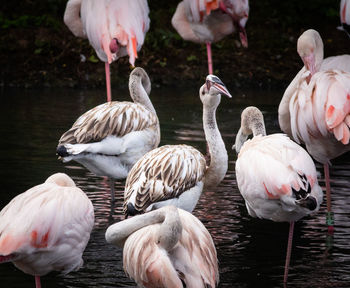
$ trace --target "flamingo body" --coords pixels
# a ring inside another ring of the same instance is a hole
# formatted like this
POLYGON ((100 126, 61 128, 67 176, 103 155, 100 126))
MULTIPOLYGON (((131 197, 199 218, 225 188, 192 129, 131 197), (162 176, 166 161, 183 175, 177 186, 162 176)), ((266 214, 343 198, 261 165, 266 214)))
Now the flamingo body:
POLYGON ((311 158, 305 150, 283 134, 274 134, 266 136, 258 135, 244 144, 238 156, 236 163, 236 169, 237 185, 242 195, 245 200, 248 211, 251 216, 270 220, 278 222, 285 222, 296 221, 312 212, 317 211, 322 200, 323 192, 318 184, 315 166, 311 158), (315 205, 310 200, 311 210, 308 206, 308 201, 301 200, 298 191, 309 191, 310 195, 316 199, 315 205))
POLYGON ((72 179, 62 173, 52 174, 43 184, 38 185, 15 197, 0 213, 0 259, 6 258, 25 273, 37 276, 41 276, 53 271, 60 271, 64 273, 79 269, 83 263, 82 254, 88 242, 94 223, 94 214, 93 205, 83 191, 76 187, 72 179))
POLYGON ((97 55, 105 64, 107 96, 107 101, 111 101, 111 96, 110 69, 109 64, 121 57, 128 55, 130 64, 134 66, 136 57, 138 58, 137 52, 140 50, 144 42, 145 36, 149 28, 150 21, 148 16, 149 10, 147 0, 119 1, 121 0, 68 0, 64 16, 64 22, 76 37, 88 38, 90 43, 95 50, 97 55))
POLYGON ((171 206, 167 206, 151 212, 128 219, 113 225, 108 228, 106 234, 107 242, 123 247, 123 266, 126 273, 130 278, 134 279, 137 284, 142 287, 187 287, 191 288, 198 287, 216 287, 219 280, 217 257, 215 247, 212 239, 209 233, 202 223, 194 216, 188 212, 171 206))

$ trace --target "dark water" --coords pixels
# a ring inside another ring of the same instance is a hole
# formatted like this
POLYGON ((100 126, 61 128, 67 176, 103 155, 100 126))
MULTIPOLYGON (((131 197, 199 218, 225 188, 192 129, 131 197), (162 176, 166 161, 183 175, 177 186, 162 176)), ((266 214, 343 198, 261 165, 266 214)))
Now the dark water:
MULTIPOLYGON (((104 238, 105 230, 111 222, 122 220, 121 207, 123 192, 123 183, 117 183, 117 202, 114 217, 110 220, 110 210, 108 182, 104 178, 95 176, 74 162, 63 164, 58 161, 55 155, 55 148, 60 135, 85 111, 103 102, 105 98, 105 90, 17 90, 1 91, 0 160, 0 177, 1 181, 0 208, 4 207, 13 197, 33 186, 43 182, 48 176, 56 172, 64 172, 70 175, 81 189, 85 191, 94 204, 96 221, 90 240, 84 254, 85 265, 79 271, 64 275, 51 273, 42 278, 42 287, 132 287, 136 285, 126 277, 122 268, 122 250, 107 244, 104 238)), ((268 133, 279 132, 277 117, 277 105, 283 91, 259 91, 253 92, 231 91, 234 99, 223 98, 217 113, 218 124, 229 152, 229 170, 222 184, 214 190, 204 193, 194 213, 205 225, 212 235, 217 248, 220 270, 220 287, 283 287, 283 273, 288 230, 288 224, 254 219, 248 215, 242 198, 237 189, 234 171, 234 162, 236 157, 231 150, 235 134, 240 126, 240 112, 245 106, 254 104, 263 111, 268 133)), ((294 239, 288 287, 350 287, 350 226, 349 157, 344 157, 337 160, 331 168, 333 206, 336 224, 334 238, 328 237, 325 222, 325 202, 318 214, 298 222, 295 227, 294 239)), ((192 145, 203 152, 205 151, 204 135, 202 129, 202 108, 197 89, 165 89, 154 87, 151 96, 160 120, 162 135, 161 145, 166 144, 184 143, 192 145)), ((34 287, 34 278, 18 270, 10 263, 0 265, 1 287, 34 287)), ((113 91, 114 99, 129 100, 127 90, 113 91)), ((321 186, 324 186, 321 166, 318 165, 321 186)))

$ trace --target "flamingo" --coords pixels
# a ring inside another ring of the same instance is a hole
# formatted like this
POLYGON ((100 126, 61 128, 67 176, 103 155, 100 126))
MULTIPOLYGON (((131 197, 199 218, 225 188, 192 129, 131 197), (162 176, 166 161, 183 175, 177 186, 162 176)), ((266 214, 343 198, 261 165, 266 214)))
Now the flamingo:
POLYGON ((284 94, 278 109, 279 117, 279 123, 282 130, 293 138, 296 142, 305 144, 308 151, 314 159, 323 164, 326 184, 327 206, 327 222, 329 234, 333 234, 334 224, 333 214, 331 211, 331 200, 329 174, 329 165, 331 160, 350 150, 349 140, 350 110, 350 55, 343 55, 330 57, 323 60, 323 42, 318 32, 311 29, 306 31, 299 37, 297 46, 299 54, 305 65, 296 76, 286 90, 284 94))
POLYGON ((237 134, 234 147, 239 154, 237 159, 235 168, 238 188, 244 199, 249 215, 278 222, 289 222, 290 226, 284 276, 284 282, 287 282, 291 251, 294 226, 294 222, 311 213, 318 211, 323 195, 322 189, 318 184, 316 170, 314 163, 308 153, 301 147, 283 134, 278 134, 266 135, 263 116, 261 112, 258 108, 250 106, 243 111, 241 117, 241 126, 237 134), (246 141, 249 134, 253 134, 253 139, 246 141))
POLYGON ((68 0, 64 16, 64 22, 76 37, 87 38, 101 61, 105 62, 106 85, 107 91, 107 101, 110 102, 112 98, 111 94, 110 73, 110 69, 109 65, 114 61, 121 57, 128 55, 130 64, 134 66, 135 60, 138 56, 137 53, 141 48, 144 42, 146 32, 148 31, 150 20, 148 16, 149 10, 147 0, 135 0, 131 1, 111 0, 68 0))
POLYGON ((206 43, 208 62, 208 68, 209 74, 213 74, 211 44, 219 41, 226 36, 235 32, 238 31, 240 36, 241 42, 244 47, 248 46, 247 36, 244 28, 248 19, 249 7, 248 0, 184 0, 179 3, 171 21, 173 26, 184 40, 191 41, 197 43, 206 43))
POLYGON ((172 206, 167 206, 151 212, 133 217, 112 225, 107 230, 105 235, 107 242, 123 248, 123 264, 124 270, 129 277, 133 279, 141 287, 184 287, 193 288, 216 287, 219 281, 218 263, 216 251, 213 241, 209 233, 203 224, 194 216, 190 213, 172 206))
POLYGON ((64 173, 57 173, 52 175, 42 184, 36 186, 17 196, 0 211, 0 262, 13 262, 14 265, 25 273, 35 276, 36 287, 41 288, 40 277, 52 271, 59 271, 66 273, 79 269, 83 264, 82 254, 88 242, 94 223, 94 211, 92 203, 83 191, 77 187, 72 179, 64 173))
POLYGON ((64 163, 72 160, 76 161, 98 176, 108 176, 110 179, 111 199, 114 204, 114 179, 122 179, 126 178, 132 166, 147 152, 157 147, 160 141, 160 130, 158 118, 155 110, 149 98, 151 88, 151 84, 148 76, 144 69, 137 67, 130 73, 129 84, 130 95, 134 102, 119 102, 115 101, 102 104, 86 112, 78 118, 71 128, 61 136, 57 149, 57 153, 64 163))
POLYGON ((207 168, 205 158, 199 151, 191 146, 185 145, 166 145, 153 150, 144 155, 132 168, 126 180, 124 196, 124 212, 126 216, 141 213, 168 205, 173 205, 187 211, 192 212, 196 205, 203 190, 208 188, 217 186, 223 179, 227 171, 228 165, 228 157, 225 145, 218 129, 216 121, 216 110, 221 100, 221 94, 232 97, 227 89, 220 79, 213 75, 206 76, 206 83, 200 88, 199 92, 200 98, 203 104, 203 123, 206 140, 208 144, 211 159, 210 164, 207 168))
POLYGON ((340 16, 341 26, 337 29, 344 31, 350 38, 350 1, 348 0, 341 0, 340 7, 340 16))

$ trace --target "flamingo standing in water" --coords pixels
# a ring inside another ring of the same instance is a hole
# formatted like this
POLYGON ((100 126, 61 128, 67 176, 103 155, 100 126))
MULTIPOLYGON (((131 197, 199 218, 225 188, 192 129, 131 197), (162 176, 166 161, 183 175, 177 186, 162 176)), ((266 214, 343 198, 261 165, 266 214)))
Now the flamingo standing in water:
POLYGON ((301 147, 283 134, 278 134, 266 135, 263 116, 260 110, 252 106, 247 108, 242 112, 241 119, 241 126, 237 134, 234 147, 239 154, 236 163, 236 175, 238 187, 245 201, 248 212, 251 216, 279 222, 289 222, 290 226, 284 276, 284 282, 287 282, 290 259, 294 226, 294 222, 311 213, 318 211, 323 195, 322 189, 318 184, 316 170, 314 163, 308 153, 301 147), (253 134, 253 139, 246 141, 249 134, 253 134))
POLYGON ((194 209, 203 190, 208 188, 217 186, 223 179, 227 171, 228 165, 228 155, 222 138, 216 122, 216 110, 221 100, 221 94, 231 97, 227 89, 218 77, 212 75, 208 75, 205 83, 199 90, 200 98, 203 104, 203 123, 205 135, 208 144, 210 156, 210 164, 207 168, 205 157, 196 149, 187 145, 166 145, 153 150, 144 155, 132 168, 126 180, 124 198, 124 213, 127 215, 133 215, 162 207, 168 205, 173 205, 190 212, 194 209))
POLYGON ((77 187, 70 177, 62 173, 56 173, 51 176, 42 184, 36 186, 17 196, 6 206, 0 211, 0 263, 11 261, 18 268, 24 272, 35 276, 36 287, 41 288, 40 277, 52 271, 60 271, 64 273, 79 269, 83 264, 82 254, 88 242, 94 223, 94 211, 92 203, 83 191, 77 187))
POLYGON ((340 7, 340 16, 341 26, 337 28, 344 31, 345 31, 348 36, 350 37, 350 0, 341 0, 340 7))
POLYGON ((248 46, 247 36, 244 28, 248 19, 249 7, 248 0, 214 0, 210 1, 206 0, 183 0, 178 5, 172 20, 172 25, 184 40, 200 43, 205 43, 207 48, 208 64, 208 68, 209 74, 213 74, 211 44, 219 41, 226 36, 237 31, 239 32, 241 42, 244 47, 248 46))
POLYGON ((345 55, 335 56, 323 59, 323 42, 318 32, 311 29, 306 31, 299 37, 297 45, 297 50, 305 65, 296 76, 286 90, 284 94, 278 109, 279 117, 279 123, 282 130, 292 137, 299 143, 304 143, 308 151, 313 157, 316 160, 323 164, 326 184, 327 206, 327 221, 329 233, 333 233, 334 227, 333 213, 331 211, 331 202, 329 172, 329 164, 331 160, 350 150, 349 138, 350 134, 349 128, 350 124, 350 55, 345 55))
POLYGON ((216 251, 213 241, 209 233, 203 224, 194 216, 190 213, 172 206, 167 206, 151 212, 128 219, 112 225, 108 228, 105 235, 107 242, 123 248, 123 264, 124 270, 129 277, 133 279, 141 287, 182 287, 195 288, 216 287, 219 281, 218 263, 216 251))
POLYGON ((90 44, 92 45, 101 61, 105 62, 106 83, 107 93, 107 101, 111 101, 111 96, 110 69, 109 64, 121 57, 129 55, 129 62, 133 67, 136 58, 138 57, 137 53, 141 48, 144 42, 146 32, 148 31, 150 20, 148 16, 149 10, 147 0, 134 0, 130 1, 116 0, 68 0, 64 16, 64 22, 75 36, 89 39, 90 44))
POLYGON ((72 160, 76 161, 98 176, 107 176, 110 178, 111 198, 111 202, 114 203, 114 179, 125 179, 133 165, 147 152, 157 147, 160 141, 160 130, 158 118, 155 110, 149 98, 151 87, 150 79, 144 69, 137 67, 130 73, 129 84, 130 95, 134 102, 119 102, 115 101, 102 104, 86 112, 78 118, 71 128, 61 136, 57 149, 57 153, 62 159, 64 163, 72 160))

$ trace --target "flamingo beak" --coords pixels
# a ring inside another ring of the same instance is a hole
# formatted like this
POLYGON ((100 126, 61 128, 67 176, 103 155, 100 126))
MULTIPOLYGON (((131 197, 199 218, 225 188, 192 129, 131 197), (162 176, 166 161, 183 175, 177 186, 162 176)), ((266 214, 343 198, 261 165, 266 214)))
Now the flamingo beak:
POLYGON ((232 96, 224 84, 217 76, 213 75, 208 75, 206 79, 206 84, 208 91, 212 87, 219 91, 222 94, 230 98, 232 98, 232 96))
POLYGON ((310 71, 311 75, 314 75, 316 73, 315 58, 314 54, 312 52, 312 54, 305 56, 302 58, 304 64, 306 68, 310 71))

